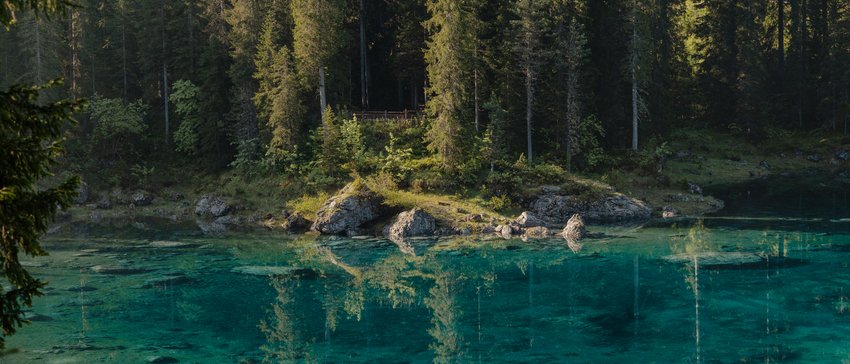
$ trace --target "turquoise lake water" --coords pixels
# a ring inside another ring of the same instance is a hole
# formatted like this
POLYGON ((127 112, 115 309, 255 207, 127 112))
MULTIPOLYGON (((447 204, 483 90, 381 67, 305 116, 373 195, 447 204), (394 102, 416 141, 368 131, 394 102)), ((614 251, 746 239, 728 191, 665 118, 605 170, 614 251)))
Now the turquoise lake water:
POLYGON ((19 350, 0 359, 2 363, 143 363, 154 358, 190 363, 326 362, 377 362, 774 363, 850 363, 850 219, 847 197, 842 188, 816 184, 781 188, 759 183, 717 192, 729 208, 703 221, 653 221, 644 226, 591 226, 594 237, 574 247, 559 239, 536 241, 458 238, 410 242, 416 255, 404 254, 395 243, 379 239, 295 237, 266 233, 240 233, 208 238, 192 229, 148 224, 145 228, 87 229, 43 242, 51 256, 28 260, 32 273, 50 282, 47 294, 37 299, 30 313, 33 322, 7 341, 7 347, 19 350))

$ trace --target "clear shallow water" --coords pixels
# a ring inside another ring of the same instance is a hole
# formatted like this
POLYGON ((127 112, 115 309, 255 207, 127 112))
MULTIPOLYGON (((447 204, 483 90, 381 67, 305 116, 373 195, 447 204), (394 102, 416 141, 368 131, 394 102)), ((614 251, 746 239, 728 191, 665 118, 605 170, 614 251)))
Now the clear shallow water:
POLYGON ((7 346, 21 351, 1 359, 6 362, 143 362, 154 356, 169 356, 188 363, 308 361, 325 362, 611 362, 802 363, 850 361, 850 223, 840 221, 843 210, 808 219, 764 214, 721 216, 706 220, 707 229, 690 229, 690 222, 642 227, 593 227, 591 231, 606 235, 585 241, 577 253, 563 241, 440 240, 430 249, 427 242, 413 242, 417 256, 402 253, 394 243, 376 239, 361 240, 253 234, 207 237, 183 230, 93 231, 74 237, 48 239, 44 244, 52 255, 36 259, 32 272, 50 282, 50 291, 32 307, 33 323, 8 340, 7 346), (738 252, 718 255, 734 260, 726 263, 710 252, 738 252))

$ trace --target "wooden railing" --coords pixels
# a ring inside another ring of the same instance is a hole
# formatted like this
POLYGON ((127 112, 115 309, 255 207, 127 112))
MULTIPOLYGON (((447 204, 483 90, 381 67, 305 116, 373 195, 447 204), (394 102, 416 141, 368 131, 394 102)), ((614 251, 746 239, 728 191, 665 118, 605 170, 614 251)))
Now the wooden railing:
POLYGON ((391 111, 388 111, 367 111, 355 112, 354 115, 358 120, 364 121, 385 119, 396 120, 407 120, 412 119, 417 117, 421 112, 417 110, 391 111))

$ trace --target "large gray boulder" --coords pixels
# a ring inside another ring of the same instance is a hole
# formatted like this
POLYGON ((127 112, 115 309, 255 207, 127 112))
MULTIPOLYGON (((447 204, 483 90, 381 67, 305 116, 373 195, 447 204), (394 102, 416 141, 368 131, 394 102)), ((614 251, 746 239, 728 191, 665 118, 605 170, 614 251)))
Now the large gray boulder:
POLYGON ((580 214, 574 214, 569 220, 566 225, 562 231, 562 236, 568 241, 577 242, 584 238, 587 234, 586 226, 580 214))
POLYGON ((217 196, 209 195, 204 195, 197 201, 195 209, 195 214, 199 216, 208 217, 218 217, 225 216, 233 210, 233 206, 223 199, 217 196))
POLYGON ((134 206, 147 206, 151 204, 154 200, 154 196, 150 193, 146 191, 142 190, 137 190, 131 194, 130 198, 131 202, 134 206))
POLYGON ((81 182, 79 186, 76 191, 77 195, 74 200, 74 204, 79 206, 84 204, 89 201, 90 197, 90 189, 87 183, 81 182))
POLYGON ((647 220, 651 215, 651 209, 645 202, 619 194, 613 194, 593 200, 587 200, 571 195, 566 196, 553 194, 546 194, 537 197, 530 205, 530 211, 539 218, 552 224, 564 224, 575 214, 581 214, 585 220, 592 222, 621 222, 637 220, 647 220))
POLYGON ((514 221, 520 228, 542 227, 547 225, 545 221, 537 217, 533 212, 525 211, 518 217, 514 221))
POLYGON ((409 237, 428 236, 434 235, 436 228, 436 222, 433 216, 418 208, 400 213, 395 217, 391 223, 384 228, 384 235, 392 239, 401 239, 409 237))
POLYGON ((356 229, 362 225, 375 219, 379 216, 381 197, 359 182, 352 182, 345 187, 336 195, 327 200, 317 212, 317 218, 310 229, 321 233, 334 235, 342 234, 356 229))

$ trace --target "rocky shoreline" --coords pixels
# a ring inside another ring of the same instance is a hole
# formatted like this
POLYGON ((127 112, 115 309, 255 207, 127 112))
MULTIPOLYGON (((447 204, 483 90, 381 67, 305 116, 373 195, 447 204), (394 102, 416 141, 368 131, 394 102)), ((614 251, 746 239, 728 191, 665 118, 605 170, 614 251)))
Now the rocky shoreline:
MULTIPOLYGON (((496 213, 488 214, 467 213, 460 208, 455 209, 463 216, 460 220, 420 207, 402 208, 385 204, 381 195, 358 180, 347 185, 323 203, 312 222, 302 211, 282 211, 278 213, 259 213, 239 204, 232 199, 215 194, 201 194, 193 200, 175 191, 162 191, 156 194, 143 190, 124 191, 117 189, 95 193, 83 184, 74 208, 59 213, 49 233, 56 234, 73 230, 73 224, 129 225, 146 230, 145 219, 159 219, 178 224, 194 224, 203 234, 216 235, 232 231, 263 229, 293 233, 312 233, 324 235, 382 236, 396 241, 415 237, 490 234, 507 238, 518 236, 530 238, 544 238, 553 236, 563 231, 571 218, 578 216, 583 227, 585 221, 596 224, 643 222, 651 218, 653 210, 647 203, 613 191, 610 187, 603 193, 590 196, 571 195, 558 186, 543 186, 522 205, 527 209, 513 219, 496 213)), ((438 202, 448 208, 453 208, 450 202, 438 202)))

